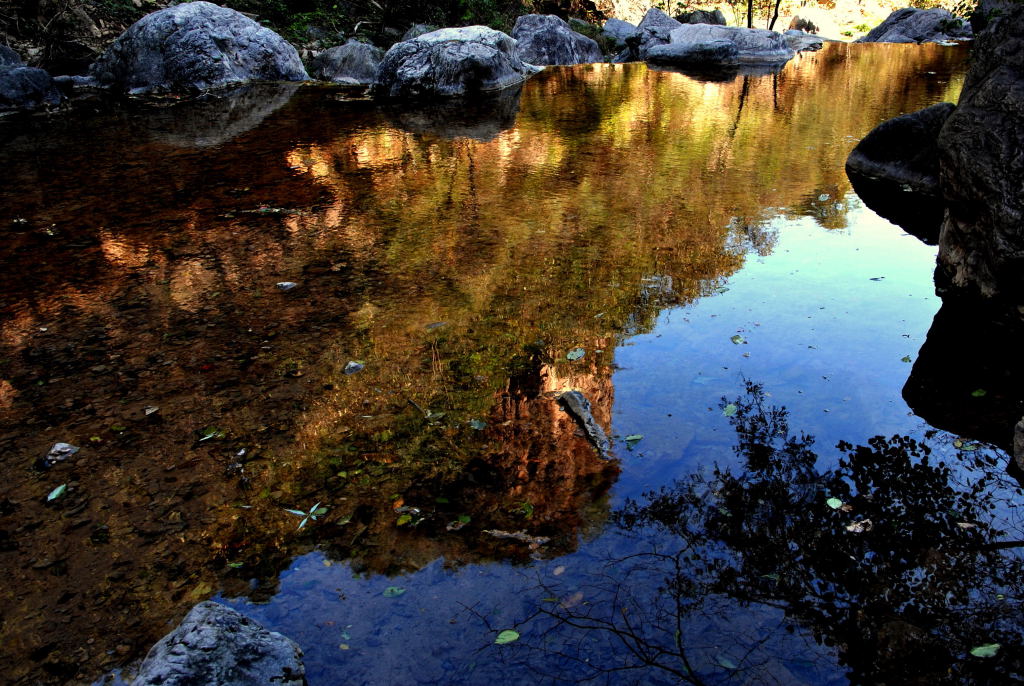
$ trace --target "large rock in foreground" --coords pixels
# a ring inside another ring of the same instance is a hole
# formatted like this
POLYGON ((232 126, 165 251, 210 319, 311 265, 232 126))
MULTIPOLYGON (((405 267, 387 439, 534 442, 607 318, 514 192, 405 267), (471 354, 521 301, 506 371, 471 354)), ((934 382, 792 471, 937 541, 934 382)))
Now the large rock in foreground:
POLYGON ((298 81, 309 79, 296 50, 279 35, 235 11, 200 0, 175 6, 145 16, 126 30, 89 69, 98 84, 135 94, 200 91, 257 80, 278 81, 298 81))
POLYGON ((379 48, 350 38, 344 45, 328 48, 311 61, 311 75, 316 79, 338 83, 356 85, 368 85, 372 83, 385 52, 379 48))
POLYGON ((568 23, 559 17, 552 15, 533 15, 518 16, 511 35, 518 43, 519 54, 524 61, 536 65, 570 65, 592 63, 602 61, 602 53, 596 41, 571 29, 568 23))
POLYGON ((793 57, 795 53, 789 46, 782 35, 769 30, 702 24, 681 25, 670 32, 670 44, 650 47, 647 52, 647 60, 652 63, 696 67, 702 62, 711 67, 726 64, 769 64, 784 63, 793 57))
POLYGON ((144 661, 132 686, 196 686, 200 685, 235 686, 251 686, 255 684, 282 686, 305 686, 305 673, 301 651, 297 644, 278 633, 269 631, 256 622, 223 605, 207 600, 195 606, 180 625, 154 645, 144 661))
POLYGON ((855 42, 877 42, 916 43, 942 41, 954 38, 966 38, 972 35, 970 25, 966 24, 946 10, 938 8, 926 10, 906 8, 893 11, 881 24, 855 42))
POLYGON ((525 62, 521 59, 515 40, 506 34, 483 26, 472 26, 459 28, 447 28, 422 35, 414 39, 397 43, 389 49, 380 65, 373 87, 374 96, 383 99, 447 97, 469 95, 497 91, 518 85, 543 68, 525 62))
POLYGON ((1024 305, 1024 111, 1024 6, 1018 2, 983 3, 982 8, 990 17, 988 26, 979 33, 968 73, 957 108, 945 124, 939 138, 941 181, 948 208, 939 241, 939 273, 952 285, 1008 299, 1016 306, 1024 305))
POLYGON ((941 129, 954 110, 952 103, 940 103, 920 111, 899 116, 884 122, 871 131, 851 152, 846 161, 846 172, 857 194, 869 208, 932 246, 937 242, 943 217, 943 201, 939 183, 939 160, 938 139, 941 129))

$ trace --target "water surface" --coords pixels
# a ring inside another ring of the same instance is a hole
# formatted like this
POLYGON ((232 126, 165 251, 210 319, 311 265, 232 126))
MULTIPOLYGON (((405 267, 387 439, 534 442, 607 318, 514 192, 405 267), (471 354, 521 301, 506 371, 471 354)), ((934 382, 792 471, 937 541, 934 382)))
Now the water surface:
POLYGON ((772 74, 712 82, 636 64, 547 69, 510 97, 475 110, 382 111, 338 88, 261 88, 198 103, 84 108, 65 119, 4 124, 1 398, 5 484, 0 503, 4 668, 16 683, 87 681, 141 656, 191 605, 212 595, 296 639, 305 651, 310 683, 707 683, 935 682, 1016 670, 1012 649, 986 661, 966 652, 985 643, 1020 644, 1014 591, 1016 558, 991 542, 1015 538, 1014 491, 1002 450, 933 428, 910 410, 900 394, 939 306, 931 281, 935 252, 860 205, 842 170, 847 151, 878 122, 960 94, 965 52, 937 46, 831 45, 772 74), (602 461, 554 397, 569 388, 583 391, 614 444, 615 461, 602 461), (34 463, 58 440, 82 447, 73 458, 46 470, 34 463), (299 530, 300 515, 318 503, 327 509, 299 530), (515 629, 520 639, 495 646, 498 631, 515 629), (67 492, 48 504, 46 494, 66 482, 67 492))

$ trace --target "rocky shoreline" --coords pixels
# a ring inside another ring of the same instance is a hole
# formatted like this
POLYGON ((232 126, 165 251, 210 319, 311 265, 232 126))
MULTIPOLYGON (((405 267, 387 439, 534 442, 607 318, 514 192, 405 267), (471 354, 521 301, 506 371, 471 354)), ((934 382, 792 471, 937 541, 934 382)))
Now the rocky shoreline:
MULTIPOLYGON (((795 28, 784 33, 725 25, 721 13, 699 11, 673 17, 652 7, 637 25, 611 18, 601 28, 573 18, 570 23, 554 15, 525 15, 518 18, 511 35, 483 26, 440 28, 414 25, 388 51, 353 39, 317 53, 305 66, 298 50, 278 34, 242 13, 204 1, 173 5, 147 15, 129 27, 89 67, 86 74, 53 76, 41 69, 26 66, 19 55, 5 46, 0 53, 0 113, 50 111, 84 93, 106 92, 128 96, 193 95, 260 81, 299 82, 319 80, 337 84, 368 86, 377 100, 413 100, 480 95, 518 86, 544 66, 641 61, 660 67, 675 67, 716 77, 778 69, 801 51, 819 49, 827 39, 795 28)), ((867 39, 909 41, 940 41, 970 33, 942 11, 897 10, 867 39)))

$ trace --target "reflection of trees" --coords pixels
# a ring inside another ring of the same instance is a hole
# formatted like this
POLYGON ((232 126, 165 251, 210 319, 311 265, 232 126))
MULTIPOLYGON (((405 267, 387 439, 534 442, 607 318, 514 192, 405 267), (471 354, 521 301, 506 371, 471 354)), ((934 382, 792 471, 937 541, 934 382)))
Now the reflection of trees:
MULTIPOLYGON (((781 653, 795 624, 807 628, 818 642, 835 647, 853 683, 922 683, 1008 680, 1021 666, 1018 596, 1021 592, 1021 560, 1002 542, 996 510, 996 477, 984 474, 972 482, 959 483, 965 469, 936 459, 928 443, 905 436, 871 438, 866 446, 838 445, 841 456, 835 468, 819 470, 811 436, 791 433, 785 408, 768 406, 761 386, 748 382, 745 396, 723 405, 737 433, 736 455, 744 462, 739 470, 720 468, 648 495, 645 502, 630 502, 615 515, 624 530, 656 542, 636 554, 610 564, 605 578, 585 591, 593 604, 582 608, 563 605, 547 613, 561 621, 613 637, 631 656, 618 666, 654 666, 695 683, 730 664, 755 681, 774 679, 781 661, 801 658, 781 653), (769 636, 749 633, 750 618, 768 615, 782 611, 788 621, 769 636), (718 648, 700 628, 716 613, 733 618, 727 634, 717 636, 718 648), (1003 647, 994 659, 967 657, 970 647, 999 642, 1003 647)), ((594 668, 614 668, 608 661, 594 668)))

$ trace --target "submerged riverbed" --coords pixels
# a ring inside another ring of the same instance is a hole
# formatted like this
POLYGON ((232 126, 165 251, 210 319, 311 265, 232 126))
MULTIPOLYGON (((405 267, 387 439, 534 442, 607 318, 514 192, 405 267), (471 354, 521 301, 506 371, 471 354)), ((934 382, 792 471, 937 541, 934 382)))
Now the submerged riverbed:
MULTIPOLYGON (((553 683, 930 683, 1009 679, 1020 669, 1019 562, 1016 555, 1018 486, 1006 473, 1007 455, 958 423, 929 425, 903 398, 904 383, 944 373, 919 351, 941 349, 963 319, 940 316, 932 282, 935 251, 861 206, 842 169, 848 151, 884 119, 958 96, 965 69, 964 47, 831 44, 771 74, 711 82, 638 64, 548 68, 515 95, 483 108, 382 111, 346 89, 261 87, 194 103, 84 105, 67 117, 0 124, 2 258, 0 563, 4 571, 0 664, 15 684, 89 682, 136 660, 195 603, 213 596, 296 640, 304 648, 310 684, 553 683), (555 397, 569 388, 582 391, 612 441, 615 460, 603 462, 555 397), (52 467, 39 460, 58 441, 81 449, 52 467), (998 643, 996 657, 977 657, 970 649, 998 643)), ((979 385, 945 402, 957 412, 997 393, 979 385)))

